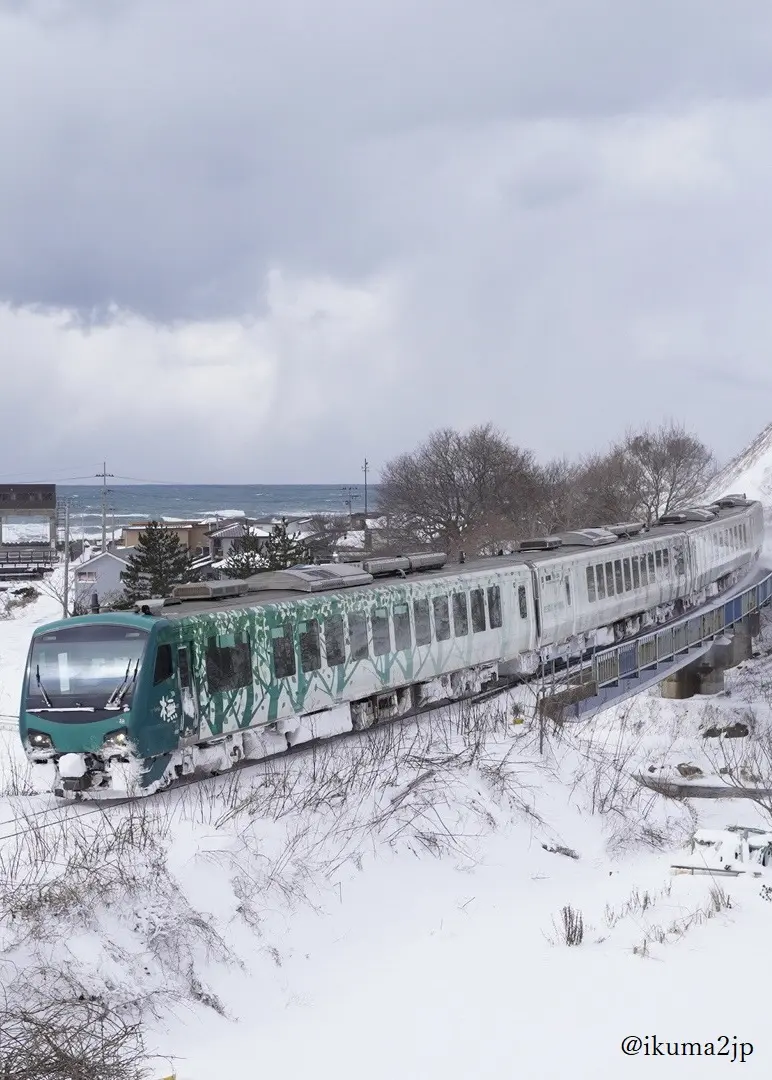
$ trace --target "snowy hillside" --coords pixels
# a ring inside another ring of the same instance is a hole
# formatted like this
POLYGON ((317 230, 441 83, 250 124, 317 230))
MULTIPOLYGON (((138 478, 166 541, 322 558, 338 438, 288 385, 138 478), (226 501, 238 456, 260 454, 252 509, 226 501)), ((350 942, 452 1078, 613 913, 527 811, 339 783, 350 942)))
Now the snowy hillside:
MULTIPOLYGON (((772 910, 759 880, 674 876, 669 871, 696 823, 719 828, 731 822, 771 826, 770 816, 745 799, 728 803, 668 800, 635 783, 638 771, 669 772, 683 761, 718 775, 725 745, 702 735, 708 725, 746 720, 760 733, 770 730, 770 659, 761 657, 734 674, 731 696, 669 703, 650 693, 581 724, 548 731, 543 755, 524 693, 525 723, 517 723, 511 697, 472 713, 460 708, 141 802, 133 807, 69 806, 64 824, 52 798, 25 794, 25 764, 15 731, 0 732, 0 954, 9 1001, 75 992, 143 1021, 151 1080, 175 1073, 179 1080, 276 1075, 324 1080, 466 1080, 471 1076, 613 1080, 652 1066, 631 1064, 620 1048, 625 1036, 714 1044, 723 1035, 756 1045, 742 1075, 768 1075, 766 996, 757 992, 759 944, 769 933, 772 910), (583 941, 566 946, 563 909, 583 917, 583 941)), ((20 665, 32 626, 53 614, 51 600, 43 598, 0 623, 0 700, 4 711, 19 698, 20 665)), ((678 1077, 706 1076, 705 1061, 678 1061, 678 1077)), ((749 753, 740 739, 733 755, 749 753)))
POLYGON ((750 498, 757 499, 772 508, 772 424, 770 424, 732 461, 720 471, 709 488, 708 497, 713 498, 732 492, 744 493, 750 498))

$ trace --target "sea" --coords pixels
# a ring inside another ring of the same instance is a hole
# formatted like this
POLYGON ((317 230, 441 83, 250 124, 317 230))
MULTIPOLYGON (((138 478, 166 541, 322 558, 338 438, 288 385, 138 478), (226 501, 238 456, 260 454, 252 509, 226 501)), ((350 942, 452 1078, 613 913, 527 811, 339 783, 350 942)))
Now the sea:
MULTIPOLYGON (((281 516, 303 517, 315 514, 341 514, 364 511, 365 507, 365 486, 339 484, 315 485, 115 485, 107 489, 108 532, 117 531, 135 521, 187 519, 213 519, 246 516, 252 519, 263 519, 281 516)), ((89 485, 75 486, 57 485, 57 499, 62 504, 69 502, 71 537, 93 538, 101 534, 102 510, 102 491, 100 486, 89 485)), ((377 511, 377 485, 367 485, 367 513, 377 511)))

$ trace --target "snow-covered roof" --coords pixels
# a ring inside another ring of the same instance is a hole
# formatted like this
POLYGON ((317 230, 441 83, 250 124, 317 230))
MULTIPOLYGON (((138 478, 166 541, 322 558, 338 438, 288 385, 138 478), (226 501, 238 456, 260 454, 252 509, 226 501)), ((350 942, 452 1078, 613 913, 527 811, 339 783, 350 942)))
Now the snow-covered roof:
POLYGON ((221 528, 211 531, 208 535, 214 539, 240 539, 247 535, 258 537, 266 537, 270 535, 269 532, 256 526, 248 526, 243 522, 235 522, 221 528))
POLYGON ((344 548, 353 548, 357 549, 364 548, 365 544, 365 534, 363 530, 349 530, 346 534, 338 539, 335 544, 335 547, 344 548))
MULTIPOLYGON (((100 552, 95 554, 80 564, 80 569, 90 569, 95 563, 105 559, 112 559, 119 562, 125 566, 128 566, 128 558, 124 558, 117 554, 108 551, 106 552, 100 552)), ((134 550, 129 549, 129 554, 134 550)))
MULTIPOLYGON (((162 520, 156 523, 163 529, 176 531, 189 530, 193 528, 197 523, 170 520, 162 520)), ((152 522, 149 521, 131 523, 123 527, 123 531, 137 531, 135 530, 145 531, 152 522)))

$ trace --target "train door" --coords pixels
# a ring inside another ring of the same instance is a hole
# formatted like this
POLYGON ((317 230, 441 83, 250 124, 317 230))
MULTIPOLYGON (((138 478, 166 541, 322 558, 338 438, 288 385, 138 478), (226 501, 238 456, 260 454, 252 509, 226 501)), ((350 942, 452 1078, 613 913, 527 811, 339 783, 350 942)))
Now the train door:
POLYGON ((539 569, 538 580, 541 621, 540 644, 551 644, 573 634, 573 593, 569 566, 562 565, 547 564, 539 569))
POLYGON ((192 645, 185 644, 177 647, 177 671, 182 713, 180 732, 180 741, 181 745, 196 741, 199 735, 200 717, 198 692, 193 667, 192 645))

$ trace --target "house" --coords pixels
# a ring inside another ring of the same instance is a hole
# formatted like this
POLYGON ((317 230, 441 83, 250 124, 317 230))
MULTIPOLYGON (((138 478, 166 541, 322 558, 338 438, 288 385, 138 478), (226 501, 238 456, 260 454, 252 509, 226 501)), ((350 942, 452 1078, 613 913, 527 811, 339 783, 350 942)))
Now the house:
POLYGON ((121 549, 125 554, 119 555, 112 552, 99 553, 75 567, 73 598, 78 608, 90 608, 95 593, 101 608, 108 607, 125 593, 121 575, 127 570, 131 549, 121 549))
POLYGON ((244 520, 236 521, 214 530, 208 534, 212 547, 212 553, 215 558, 221 560, 227 559, 232 552, 235 543, 249 533, 258 540, 259 548, 270 535, 270 531, 255 525, 250 525, 244 520))
MULTIPOLYGON (((192 558, 199 558, 214 555, 211 538, 212 528, 216 523, 212 520, 194 520, 176 521, 160 521, 159 525, 166 531, 173 533, 192 558)), ((122 528, 122 543, 126 546, 135 546, 138 542, 140 534, 147 529, 150 521, 132 523, 122 528)), ((220 528, 227 523, 222 522, 215 528, 220 528)))

